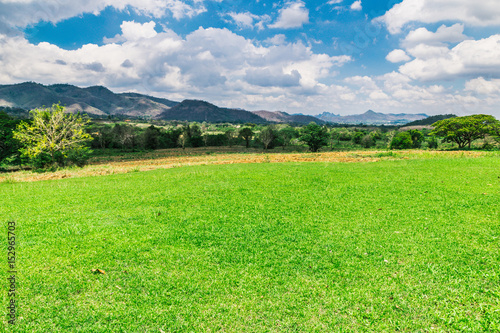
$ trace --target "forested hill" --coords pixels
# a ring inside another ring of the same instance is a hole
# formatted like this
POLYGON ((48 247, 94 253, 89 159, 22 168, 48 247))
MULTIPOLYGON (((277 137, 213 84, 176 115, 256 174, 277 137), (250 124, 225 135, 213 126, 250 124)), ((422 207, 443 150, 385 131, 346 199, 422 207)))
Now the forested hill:
POLYGON ((452 114, 447 114, 443 115, 437 115, 428 117, 424 119, 415 121, 405 124, 405 126, 422 126, 431 125, 440 120, 452 118, 457 117, 456 115, 452 114))
POLYGON ((221 108, 205 101, 195 100, 184 100, 184 101, 169 109, 161 113, 158 117, 158 119, 167 120, 182 120, 202 122, 225 122, 242 123, 246 122, 253 123, 263 123, 267 121, 261 117, 250 112, 238 109, 221 108))
POLYGON ((177 104, 177 102, 164 99, 160 99, 145 95, 131 93, 117 94, 102 86, 94 86, 86 88, 82 88, 67 84, 44 85, 32 82, 10 85, 0 85, 0 106, 3 106, 28 110, 45 106, 47 107, 59 102, 70 112, 83 112, 93 116, 121 115, 132 117, 150 117, 154 118, 162 112, 177 104))
POLYGON ((369 110, 363 114, 342 116, 326 112, 316 116, 297 114, 292 115, 285 112, 276 111, 256 111, 252 112, 237 108, 228 108, 220 107, 205 101, 197 100, 185 100, 181 102, 135 93, 115 93, 103 86, 94 86, 83 88, 68 84, 62 84, 44 85, 32 82, 27 82, 11 85, 0 85, 0 107, 11 115, 22 116, 27 116, 27 110, 43 107, 49 107, 57 103, 66 107, 67 112, 81 112, 96 118, 118 117, 206 122, 261 123, 269 122, 280 123, 307 124, 311 122, 322 124, 329 122, 343 124, 390 125, 402 125, 428 117, 424 114, 389 114, 379 113, 369 110))

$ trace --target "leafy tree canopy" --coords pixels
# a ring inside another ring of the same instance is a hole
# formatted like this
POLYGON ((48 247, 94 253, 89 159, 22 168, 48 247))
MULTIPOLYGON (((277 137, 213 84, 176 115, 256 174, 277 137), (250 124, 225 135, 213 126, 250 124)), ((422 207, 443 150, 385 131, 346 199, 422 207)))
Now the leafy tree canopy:
POLYGON ((273 144, 275 139, 277 138, 277 132, 274 125, 269 125, 262 129, 260 133, 260 140, 261 140, 263 144, 265 149, 273 148, 274 146, 273 144))
POLYGON ((239 135, 245 140, 246 144, 246 148, 250 147, 249 146, 250 141, 254 134, 254 133, 251 128, 247 127, 245 127, 241 129, 240 128, 239 135))
POLYGON ((313 122, 312 122, 301 129, 300 134, 301 132, 299 139, 308 145, 310 150, 313 152, 317 152, 320 148, 328 144, 329 134, 327 128, 320 126, 313 122))
POLYGON ((474 115, 441 120, 433 124, 434 130, 430 133, 433 135, 444 137, 444 141, 457 143, 459 148, 464 148, 467 144, 470 149, 472 141, 477 139, 484 138, 487 134, 491 134, 495 133, 500 125, 499 121, 490 115, 478 114, 480 115, 474 115))
POLYGON ((390 143, 390 149, 408 149, 413 147, 413 143, 411 134, 407 131, 403 131, 396 134, 392 139, 390 143))
POLYGON ((23 145, 20 151, 26 157, 37 167, 64 165, 68 162, 72 162, 78 165, 83 165, 88 157, 89 151, 87 145, 92 139, 91 135, 85 132, 85 127, 89 122, 88 118, 83 117, 79 114, 69 114, 64 112, 65 108, 55 103, 51 108, 37 109, 30 111, 32 118, 30 122, 22 121, 14 132, 14 138, 20 141, 23 145))

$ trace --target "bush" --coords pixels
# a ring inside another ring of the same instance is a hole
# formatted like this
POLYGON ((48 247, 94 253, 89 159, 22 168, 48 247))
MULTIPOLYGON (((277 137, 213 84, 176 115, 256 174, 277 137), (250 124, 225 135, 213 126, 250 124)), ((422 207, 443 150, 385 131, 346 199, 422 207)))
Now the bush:
POLYGON ((307 144, 312 152, 316 152, 322 147, 328 145, 329 134, 327 128, 320 126, 313 122, 304 127, 300 131, 301 135, 299 138, 301 141, 307 144))
POLYGON ((431 149, 437 149, 438 147, 438 141, 436 137, 435 136, 431 136, 427 141, 428 147, 431 149))
POLYGON ((372 135, 368 134, 361 139, 361 145, 365 148, 370 148, 372 147, 376 144, 374 139, 372 135))
POLYGON ((81 148, 83 149, 73 150, 69 151, 67 155, 67 163, 70 164, 75 165, 79 167, 82 167, 87 164, 88 161, 93 151, 86 147, 81 148))
POLYGON ((349 130, 345 129, 341 130, 340 130, 338 134, 338 140, 341 141, 351 141, 352 137, 351 132, 349 130))
POLYGON ((366 135, 362 132, 355 132, 355 133, 352 137, 352 141, 356 144, 361 144, 361 142, 363 138, 366 135))
POLYGON ((395 135, 392 140, 390 144, 390 149, 408 149, 413 147, 413 143, 411 135, 406 131, 404 132, 400 132, 395 135))
POLYGON ((418 130, 414 129, 416 130, 409 130, 408 133, 410 134, 413 144, 412 143, 412 148, 420 148, 424 140, 424 136, 422 132, 418 130))

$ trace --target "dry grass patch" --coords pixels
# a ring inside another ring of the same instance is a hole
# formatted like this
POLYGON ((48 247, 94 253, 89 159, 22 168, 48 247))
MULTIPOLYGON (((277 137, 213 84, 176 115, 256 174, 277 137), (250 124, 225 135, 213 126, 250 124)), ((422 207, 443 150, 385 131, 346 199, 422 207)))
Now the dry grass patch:
POLYGON ((265 153, 254 150, 241 150, 236 147, 216 150, 206 148, 188 149, 184 150, 178 149, 161 150, 139 155, 126 154, 114 156, 99 156, 92 159, 91 164, 82 168, 72 168, 59 170, 52 172, 39 173, 28 171, 21 171, 0 175, 0 182, 26 182, 70 178, 97 176, 163 169, 199 165, 211 165, 257 163, 310 162, 334 162, 341 163, 376 162, 380 160, 394 159, 433 158, 441 157, 450 158, 470 157, 474 158, 496 154, 491 152, 469 151, 429 151, 413 150, 392 152, 384 151, 327 152, 313 153, 287 153, 279 152, 265 153))

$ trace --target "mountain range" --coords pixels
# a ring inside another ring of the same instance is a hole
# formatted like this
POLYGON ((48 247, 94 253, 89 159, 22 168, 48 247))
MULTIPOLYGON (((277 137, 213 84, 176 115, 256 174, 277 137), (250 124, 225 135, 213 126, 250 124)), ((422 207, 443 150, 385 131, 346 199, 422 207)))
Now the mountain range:
POLYGON ((370 110, 363 114, 357 115, 341 116, 326 112, 316 116, 297 114, 292 115, 281 111, 247 111, 242 109, 222 108, 205 101, 195 100, 185 100, 181 102, 135 93, 115 93, 102 86, 95 86, 83 88, 68 84, 43 85, 31 82, 9 85, 0 85, 0 107, 29 110, 59 103, 65 106, 68 112, 82 112, 94 117, 118 116, 136 118, 206 122, 267 123, 265 122, 307 124, 313 121, 319 124, 329 122, 343 124, 354 124, 399 125, 426 118, 426 114, 388 114, 378 113, 370 110))
POLYGON ((410 122, 419 120, 424 119, 429 116, 425 114, 406 114, 402 113, 398 114, 389 114, 379 113, 369 110, 363 114, 359 114, 344 116, 342 116, 326 112, 316 116, 318 118, 326 122, 329 122, 341 124, 360 124, 383 125, 403 125, 410 122))
POLYGON ((156 117, 161 113, 169 109, 178 103, 170 100, 150 97, 145 95, 130 93, 115 94, 105 87, 99 86, 94 86, 86 88, 81 88, 67 84, 58 84, 45 86, 37 83, 29 82, 11 85, 0 85, 0 106, 14 107, 29 110, 45 106, 51 106, 56 103, 60 103, 65 106, 69 112, 83 112, 95 117, 111 115, 120 115, 132 117, 156 117))

